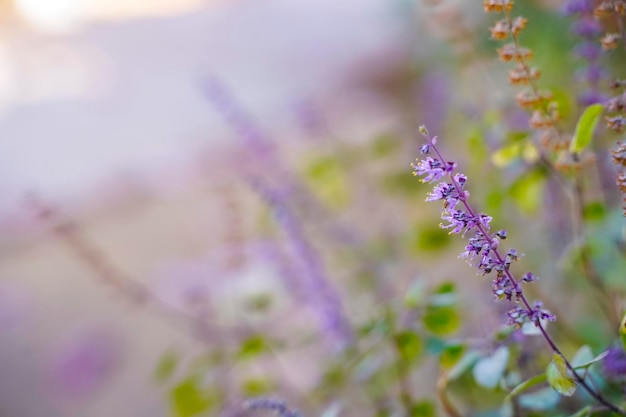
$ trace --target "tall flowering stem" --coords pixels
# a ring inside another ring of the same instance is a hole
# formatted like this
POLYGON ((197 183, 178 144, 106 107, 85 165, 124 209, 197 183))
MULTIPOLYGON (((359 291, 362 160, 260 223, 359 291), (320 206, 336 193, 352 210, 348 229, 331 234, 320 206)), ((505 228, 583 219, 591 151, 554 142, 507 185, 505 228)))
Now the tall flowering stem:
POLYGON ((510 265, 522 256, 516 249, 509 249, 505 254, 500 247, 501 241, 507 238, 506 230, 490 231, 491 216, 480 214, 469 204, 469 192, 465 190, 467 179, 465 175, 456 171, 457 164, 445 159, 437 146, 437 137, 431 137, 426 128, 422 125, 419 130, 428 142, 421 147, 421 153, 428 156, 412 165, 414 175, 423 177, 420 181, 430 183, 438 182, 427 198, 428 202, 443 201, 442 218, 446 223, 441 223, 441 228, 450 230, 450 234, 460 234, 464 237, 469 233, 468 244, 460 257, 466 258, 471 265, 477 268, 482 275, 495 275, 492 284, 492 292, 498 300, 514 301, 517 305, 507 312, 508 319, 507 324, 519 327, 528 322, 533 323, 539 330, 554 353, 562 358, 567 367, 580 385, 594 397, 597 401, 618 414, 626 416, 625 412, 607 400, 578 374, 547 332, 542 321, 555 321, 556 317, 548 311, 543 309, 541 302, 530 303, 524 293, 523 284, 535 281, 537 277, 530 272, 517 279, 510 270, 510 265), (446 181, 437 182, 445 177, 446 181))

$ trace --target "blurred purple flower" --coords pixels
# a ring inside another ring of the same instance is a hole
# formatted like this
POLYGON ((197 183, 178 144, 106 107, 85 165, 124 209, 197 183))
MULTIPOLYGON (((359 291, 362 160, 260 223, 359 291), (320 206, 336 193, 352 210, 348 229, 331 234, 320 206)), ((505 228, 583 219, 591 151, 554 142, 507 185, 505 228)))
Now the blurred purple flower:
POLYGON ((417 101, 420 111, 420 117, 426 126, 428 126, 435 131, 441 131, 443 127, 443 123, 448 112, 451 94, 449 77, 437 70, 428 73, 421 78, 416 91, 417 101))
POLYGON ((586 62, 586 67, 578 73, 579 79, 587 84, 588 89, 578 96, 578 101, 581 106, 587 106, 591 104, 599 103, 605 101, 605 96, 600 93, 599 84, 604 74, 602 67, 598 63, 601 50, 598 45, 597 39, 603 32, 602 27, 595 17, 593 12, 594 8, 593 0, 569 0, 564 7, 564 14, 576 17, 571 26, 571 31, 576 35, 582 39, 581 43, 575 47, 574 52, 586 62))
POLYGON ((51 381, 55 392, 74 401, 81 399, 86 399, 104 386, 119 368, 122 355, 121 341, 118 333, 109 328, 99 327, 88 327, 71 333, 66 340, 62 342, 51 366, 51 381))
POLYGON ((299 221, 292 213, 286 201, 285 192, 274 190, 257 180, 251 181, 253 189, 257 191, 273 210, 275 216, 288 238, 292 249, 295 267, 293 271, 301 287, 301 293, 306 297, 304 301, 308 303, 311 308, 318 316, 321 328, 332 344, 339 349, 343 349, 352 342, 353 337, 351 327, 345 315, 340 296, 328 278, 319 254, 311 245, 306 238, 305 233, 299 221))
POLYGON ((626 377, 626 351, 618 346, 613 346, 608 350, 608 354, 603 360, 603 367, 606 374, 608 376, 615 379, 622 378, 622 379, 626 377))

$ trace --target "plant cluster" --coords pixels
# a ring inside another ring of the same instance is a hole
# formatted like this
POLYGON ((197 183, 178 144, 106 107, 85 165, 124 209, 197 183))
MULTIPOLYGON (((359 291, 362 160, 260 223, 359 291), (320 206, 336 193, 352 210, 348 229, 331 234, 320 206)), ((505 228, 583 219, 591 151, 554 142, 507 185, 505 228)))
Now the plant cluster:
MULTIPOLYGON (((327 141, 295 168, 284 162, 278 149, 221 83, 213 79, 204 86, 207 97, 239 137, 245 150, 241 181, 262 207, 259 215, 264 247, 291 299, 293 309, 275 313, 273 295, 261 294, 243 307, 255 319, 213 327, 209 302, 198 301, 188 309, 174 309, 162 303, 149 287, 137 283, 113 266, 79 229, 46 203, 35 199, 33 206, 43 219, 54 224, 53 232, 104 282, 143 307, 149 307, 175 323, 202 346, 201 354, 167 350, 156 367, 155 381, 164 391, 174 417, 275 415, 282 417, 311 416, 568 416, 626 416, 626 206, 626 138, 626 82, 623 78, 626 61, 625 3, 620 0, 568 0, 559 11, 511 0, 482 0, 484 12, 498 15, 487 31, 483 23, 476 35, 503 43, 496 49, 499 60, 508 64, 508 82, 515 89, 504 105, 467 111, 462 94, 451 104, 422 84, 425 106, 441 110, 436 122, 444 142, 420 125, 420 139, 399 128, 364 143, 327 141), (455 243, 447 235, 459 235, 466 240, 460 255, 483 279, 472 279, 447 252, 455 243), (410 174, 433 186, 425 201, 442 203, 439 228, 429 206, 421 203, 424 188, 410 174), (313 314, 313 325, 304 326, 296 318, 304 310, 313 314), (409 169, 404 166, 419 151, 422 155, 409 169), (306 372, 305 384, 289 383, 306 372), (576 71, 566 66, 574 52, 576 71), (522 256, 530 266, 520 267, 522 256)), ((435 79, 425 72, 414 75, 411 82, 435 79)), ((464 65, 487 65, 480 58, 464 65)), ((494 87, 508 93, 509 85, 494 87)), ((495 57, 490 45, 488 62, 495 57)))

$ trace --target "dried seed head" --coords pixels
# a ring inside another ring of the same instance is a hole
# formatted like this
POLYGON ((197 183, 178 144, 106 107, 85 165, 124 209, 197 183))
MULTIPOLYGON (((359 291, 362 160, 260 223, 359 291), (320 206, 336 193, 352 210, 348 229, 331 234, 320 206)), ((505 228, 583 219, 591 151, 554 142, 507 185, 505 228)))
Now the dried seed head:
POLYGON ((532 52, 530 49, 517 47, 516 43, 510 43, 505 45, 497 50, 500 59, 505 62, 508 62, 514 59, 519 62, 523 62, 524 60, 528 60, 532 58, 532 52))
POLYGON ((619 95, 612 98, 606 102, 605 107, 607 111, 612 112, 622 112, 626 107, 626 92, 625 94, 619 95))
POLYGON ((542 91, 538 93, 540 94, 535 94, 533 90, 528 89, 522 91, 516 95, 516 100, 519 106, 523 108, 533 108, 540 105, 545 102, 546 102, 552 98, 551 92, 547 91, 542 91))
POLYGON ((607 33, 601 40, 602 48, 606 50, 613 49, 617 47, 618 46, 618 42, 620 38, 620 34, 618 33, 607 33))
POLYGON ((495 40, 503 40, 507 38, 510 30, 510 27, 507 20, 503 19, 496 22, 494 26, 490 30, 491 34, 491 38, 495 40))
POLYGON ((485 12, 494 12, 511 11, 514 3, 513 0, 483 0, 483 4, 485 12))
POLYGON ((605 119, 607 127, 612 130, 618 133, 622 132, 624 128, 625 126, 626 128, 626 118, 620 115, 616 116, 612 117, 606 116, 605 119))
POLYGON ((617 144, 617 148, 613 150, 612 151, 612 160, 614 164, 619 165, 626 167, 626 142, 618 142, 617 144))
POLYGON ((610 82, 610 88, 613 89, 617 89, 621 88, 626 87, 626 80, 616 79, 615 79, 610 82))
POLYGON ((526 27, 528 21, 529 20, 521 16, 517 16, 513 21, 512 28, 511 26, 511 31, 515 37, 516 36, 526 27))
POLYGON ((528 67, 520 63, 514 68, 509 71, 509 83, 516 85, 527 85, 530 81, 538 79, 540 75, 540 71, 535 67, 528 67))

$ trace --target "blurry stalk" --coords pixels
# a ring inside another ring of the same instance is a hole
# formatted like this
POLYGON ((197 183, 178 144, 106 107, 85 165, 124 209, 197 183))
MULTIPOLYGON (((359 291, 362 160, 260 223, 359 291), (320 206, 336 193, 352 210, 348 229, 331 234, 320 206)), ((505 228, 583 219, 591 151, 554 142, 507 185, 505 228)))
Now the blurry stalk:
POLYGON ((266 184, 257 179, 251 179, 250 183, 252 187, 267 203, 273 211, 278 222, 287 236, 296 259, 300 266, 297 270, 297 278, 301 286, 300 292, 310 307, 317 315, 322 332, 328 339, 330 343, 341 351, 353 343, 353 336, 350 324, 345 315, 339 294, 330 282, 323 265, 320 255, 308 242, 301 224, 288 207, 284 193, 279 190, 272 189, 266 184))
POLYGON ((587 233, 584 218, 584 209, 585 211, 583 180, 580 173, 574 173, 574 201, 576 214, 575 235, 575 241, 578 241, 577 248, 579 252, 583 275, 594 290, 594 295, 600 308, 607 317, 609 321, 611 329, 617 332, 621 318, 616 308, 616 294, 612 293, 606 286, 601 276, 594 265, 593 259, 586 241, 586 237, 587 233))

